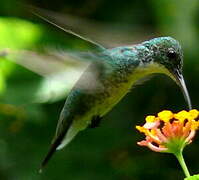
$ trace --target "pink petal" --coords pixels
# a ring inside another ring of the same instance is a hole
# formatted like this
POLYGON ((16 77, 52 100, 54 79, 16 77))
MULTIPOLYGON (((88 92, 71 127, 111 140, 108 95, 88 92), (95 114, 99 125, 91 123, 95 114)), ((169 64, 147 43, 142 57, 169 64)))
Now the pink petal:
POLYGON ((194 137, 196 133, 196 131, 195 130, 191 130, 190 134, 189 135, 186 139, 187 144, 188 143, 192 143, 191 142, 194 137))
POLYGON ((156 122, 149 122, 145 123, 143 127, 147 129, 151 129, 156 128, 160 125, 160 122, 158 121, 154 121, 156 122))
POLYGON ((162 147, 158 147, 152 144, 153 143, 148 143, 148 147, 153 151, 158 152, 163 152, 169 150, 166 148, 162 147))

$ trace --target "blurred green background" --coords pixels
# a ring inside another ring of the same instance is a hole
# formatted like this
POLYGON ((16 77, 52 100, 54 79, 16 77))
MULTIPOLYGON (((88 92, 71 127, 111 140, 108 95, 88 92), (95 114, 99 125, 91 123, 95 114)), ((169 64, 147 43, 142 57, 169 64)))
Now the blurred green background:
MULTIPOLYGON (((56 153, 42 174, 38 173, 39 166, 48 149, 55 130, 58 118, 68 92, 52 100, 48 96, 48 87, 44 87, 46 81, 38 75, 22 67, 2 58, 0 64, 0 153, 0 179, 5 180, 60 180, 64 179, 75 180, 144 180, 159 179, 164 180, 183 179, 183 174, 175 158, 171 155, 154 153, 145 148, 137 146, 136 142, 144 138, 134 128, 136 124, 143 124, 145 115, 154 114, 164 109, 169 109, 175 112, 187 108, 179 88, 167 76, 159 75, 134 89, 105 117, 99 128, 82 131, 65 149, 56 153), (42 96, 44 103, 33 103, 39 92, 42 96)), ((76 25, 77 30, 88 36, 110 47, 121 45, 138 43, 154 37, 165 36, 172 36, 181 42, 184 52, 184 75, 194 108, 198 108, 199 92, 198 82, 199 64, 199 48, 198 44, 199 38, 199 4, 198 0, 125 0, 56 0, 22 0, 21 4, 30 4, 60 13, 72 15, 81 19, 76 25), (88 24, 84 23, 85 19, 88 24)), ((41 46, 87 49, 87 45, 73 37, 66 34, 28 13, 14 0, 1 0, 0 11, 0 49, 7 48, 40 50, 41 46)), ((194 142, 184 150, 184 154, 191 173, 199 173, 199 162, 198 157, 199 139, 197 136, 194 142)))

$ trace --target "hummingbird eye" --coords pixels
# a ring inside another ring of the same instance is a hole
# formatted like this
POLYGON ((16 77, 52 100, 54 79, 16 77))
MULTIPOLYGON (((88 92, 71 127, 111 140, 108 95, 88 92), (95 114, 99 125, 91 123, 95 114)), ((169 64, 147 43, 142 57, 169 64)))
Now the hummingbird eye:
POLYGON ((171 50, 169 52, 168 50, 167 57, 170 59, 176 59, 177 57, 177 53, 175 51, 171 50))

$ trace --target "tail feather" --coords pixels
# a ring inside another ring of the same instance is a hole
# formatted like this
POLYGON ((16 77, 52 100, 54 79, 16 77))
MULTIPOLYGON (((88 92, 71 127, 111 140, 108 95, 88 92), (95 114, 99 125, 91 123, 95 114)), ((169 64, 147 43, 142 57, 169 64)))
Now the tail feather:
MULTIPOLYGON (((48 162, 56 151, 59 146, 60 146, 66 135, 72 123, 72 119, 68 120, 64 127, 61 128, 59 132, 58 130, 58 134, 57 132, 56 135, 47 154, 41 164, 39 172, 41 173, 43 168, 47 165, 48 162)), ((63 119, 62 118, 59 120, 63 121, 65 119, 65 115, 63 119)), ((58 122, 58 126, 60 126, 59 124, 58 122)))
POLYGON ((61 149, 69 143, 78 133, 80 131, 84 129, 88 126, 88 124, 81 121, 73 121, 75 117, 67 115, 67 113, 66 112, 62 110, 60 117, 60 119, 57 126, 57 131, 55 137, 47 154, 41 164, 39 172, 41 173, 43 168, 47 165, 48 162, 51 158, 55 152, 56 150, 60 150, 61 149))
POLYGON ((66 132, 64 132, 58 136, 52 144, 49 151, 48 152, 41 164, 41 166, 39 172, 41 173, 43 168, 47 165, 48 162, 51 158, 55 152, 57 148, 61 143, 65 136, 66 132))

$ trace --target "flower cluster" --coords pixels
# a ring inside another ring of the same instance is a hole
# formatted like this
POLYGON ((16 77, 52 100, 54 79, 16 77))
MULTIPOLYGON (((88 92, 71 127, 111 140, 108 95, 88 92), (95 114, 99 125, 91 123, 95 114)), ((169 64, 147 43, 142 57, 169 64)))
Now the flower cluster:
POLYGON ((187 111, 184 110, 177 113, 172 113, 171 111, 165 110, 161 112, 159 112, 157 117, 153 116, 147 116, 146 119, 146 123, 142 126, 136 126, 137 130, 145 134, 146 137, 145 140, 138 142, 138 145, 142 146, 146 146, 152 150, 156 152, 163 152, 174 153, 174 154, 179 151, 182 151, 183 149, 186 145, 191 143, 194 136, 199 126, 199 121, 196 120, 199 118, 199 111, 198 111, 194 109, 193 110, 187 111))

